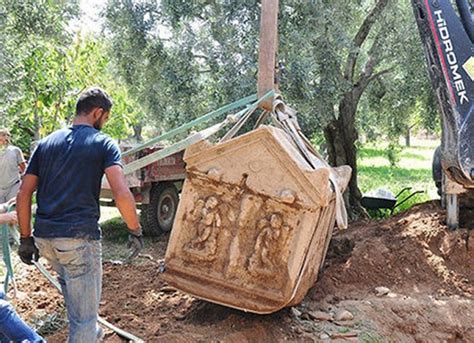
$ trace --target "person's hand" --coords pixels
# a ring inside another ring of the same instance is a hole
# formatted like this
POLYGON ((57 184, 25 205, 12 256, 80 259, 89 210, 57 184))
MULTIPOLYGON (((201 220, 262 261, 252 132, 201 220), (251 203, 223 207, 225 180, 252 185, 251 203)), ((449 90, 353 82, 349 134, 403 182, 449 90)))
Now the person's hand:
POLYGON ((30 265, 34 264, 33 263, 33 260, 38 262, 39 256, 39 251, 37 247, 35 246, 33 237, 29 237, 25 238, 20 238, 20 245, 18 250, 18 254, 23 263, 30 265))
POLYGON ((128 229, 129 234, 127 248, 131 249, 131 253, 127 260, 130 260, 138 256, 138 255, 143 248, 144 247, 143 232, 141 227, 136 230, 132 230, 128 229))
POLYGON ((1 214, 0 215, 0 224, 5 224, 16 225, 18 222, 17 214, 15 211, 7 213, 1 214))

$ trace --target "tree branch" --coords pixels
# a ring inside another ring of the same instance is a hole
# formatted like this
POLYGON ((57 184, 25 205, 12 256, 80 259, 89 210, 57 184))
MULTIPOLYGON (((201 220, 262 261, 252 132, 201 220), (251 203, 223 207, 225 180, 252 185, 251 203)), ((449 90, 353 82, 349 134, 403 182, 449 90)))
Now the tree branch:
POLYGON ((374 79, 378 78, 383 75, 392 72, 394 69, 394 67, 392 67, 381 71, 375 74, 374 74, 368 78, 368 83, 372 82, 374 79))
POLYGON ((354 87, 353 92, 354 97, 358 98, 359 97, 360 97, 366 88, 372 81, 381 76, 390 72, 395 68, 392 67, 387 69, 386 69, 374 74, 370 76, 365 76, 360 79, 357 85, 357 87, 354 87))
POLYGON ((346 62, 346 67, 344 73, 344 78, 352 83, 353 79, 355 66, 359 55, 361 46, 364 43, 374 24, 390 0, 378 0, 376 4, 372 10, 364 20, 357 33, 353 40, 353 50, 350 52, 346 62))
POLYGON ((199 54, 193 54, 193 57, 197 59, 200 58, 200 59, 204 59, 209 60, 209 57, 205 55, 199 54))

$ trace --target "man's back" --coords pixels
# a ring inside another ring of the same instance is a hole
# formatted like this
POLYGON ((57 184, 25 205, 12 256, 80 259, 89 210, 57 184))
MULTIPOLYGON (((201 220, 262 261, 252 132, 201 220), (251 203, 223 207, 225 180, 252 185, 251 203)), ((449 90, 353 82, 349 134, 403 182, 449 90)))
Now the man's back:
POLYGON ((38 206, 35 227, 35 237, 88 237, 94 239, 100 239, 100 231, 97 223, 100 215, 99 204, 99 197, 101 181, 105 169, 111 166, 120 164, 120 155, 117 145, 107 136, 89 125, 75 125, 69 128, 57 131, 42 140, 33 154, 26 173, 38 176, 37 202, 38 206))

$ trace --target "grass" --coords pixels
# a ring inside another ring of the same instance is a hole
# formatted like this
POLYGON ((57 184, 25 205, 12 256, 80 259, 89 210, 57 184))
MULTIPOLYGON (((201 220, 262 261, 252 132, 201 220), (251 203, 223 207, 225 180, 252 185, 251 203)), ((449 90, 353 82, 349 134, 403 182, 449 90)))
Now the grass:
POLYGON ((106 214, 105 217, 106 221, 101 215, 101 224, 102 233, 104 241, 107 241, 107 244, 103 244, 103 260, 105 261, 109 260, 124 261, 127 259, 129 252, 127 248, 128 234, 127 227, 120 216, 110 218, 110 214, 106 214))
MULTIPOLYGON (((387 143, 374 144, 372 143, 366 144, 359 149, 358 170, 358 180, 360 189, 363 193, 380 188, 388 190, 395 194, 407 187, 411 187, 411 191, 423 191, 424 193, 415 196, 395 210, 395 213, 405 210, 415 204, 429 200, 438 198, 437 191, 432 179, 431 168, 432 158, 434 151, 439 144, 437 140, 414 140, 412 147, 404 147, 400 154, 400 160, 395 167, 391 166, 386 153, 387 143)), ((411 192, 405 192, 398 199, 402 200, 411 192)), ((387 216, 385 211, 382 216, 387 216)))

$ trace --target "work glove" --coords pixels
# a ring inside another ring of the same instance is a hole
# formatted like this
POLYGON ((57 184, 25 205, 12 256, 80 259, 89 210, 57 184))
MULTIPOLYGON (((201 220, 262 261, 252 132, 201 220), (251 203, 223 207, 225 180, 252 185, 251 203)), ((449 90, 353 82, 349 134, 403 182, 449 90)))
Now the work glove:
POLYGON ((34 264, 33 263, 33 260, 38 262, 39 256, 39 251, 37 247, 35 246, 33 237, 29 237, 25 238, 20 238, 20 245, 18 250, 18 254, 23 263, 30 265, 34 264))
POLYGON ((128 229, 129 234, 127 248, 131 249, 131 253, 127 260, 130 260, 138 256, 138 255, 143 248, 144 247, 143 232, 141 227, 137 230, 132 230, 128 229))

